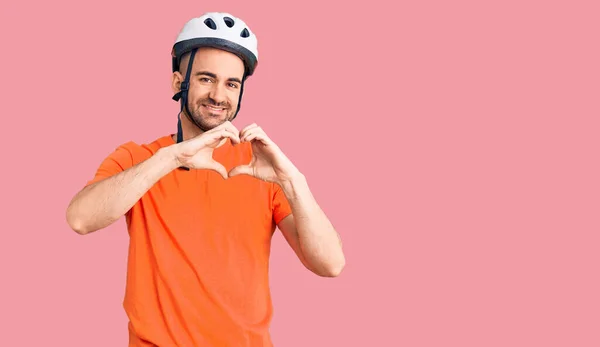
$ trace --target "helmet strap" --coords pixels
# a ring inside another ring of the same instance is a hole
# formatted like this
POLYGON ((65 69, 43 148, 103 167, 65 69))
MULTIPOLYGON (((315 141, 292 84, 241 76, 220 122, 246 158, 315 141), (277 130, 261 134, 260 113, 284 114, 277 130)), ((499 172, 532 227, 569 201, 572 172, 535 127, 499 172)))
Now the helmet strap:
MULTIPOLYGON (((181 84, 180 91, 173 96, 174 101, 179 101, 181 98, 181 107, 180 111, 178 115, 178 120, 177 143, 183 142, 183 131, 181 121, 181 115, 185 109, 188 119, 201 129, 203 128, 194 121, 189 110, 188 105, 188 94, 190 82, 190 77, 195 56, 197 49, 192 50, 190 58, 188 63, 187 70, 184 80, 181 84)), ((189 171, 189 168, 183 167, 181 168, 189 171)))
POLYGON ((246 72, 245 72, 243 77, 240 89, 240 94, 239 96, 237 108, 235 113, 232 119, 231 119, 232 121, 236 118, 239 111, 241 107, 241 104, 244 87, 245 82, 246 78, 246 72))
POLYGON ((193 49, 191 53, 190 59, 187 67, 187 71, 184 80, 181 84, 180 91, 173 96, 173 99, 177 101, 181 100, 181 107, 178 119, 178 132, 177 141, 178 143, 183 141, 183 138, 180 115, 185 109, 188 119, 193 123, 199 128, 204 131, 209 130, 204 128, 199 124, 191 117, 191 113, 188 106, 188 95, 190 83, 190 77, 192 69, 194 59, 197 49, 193 49))

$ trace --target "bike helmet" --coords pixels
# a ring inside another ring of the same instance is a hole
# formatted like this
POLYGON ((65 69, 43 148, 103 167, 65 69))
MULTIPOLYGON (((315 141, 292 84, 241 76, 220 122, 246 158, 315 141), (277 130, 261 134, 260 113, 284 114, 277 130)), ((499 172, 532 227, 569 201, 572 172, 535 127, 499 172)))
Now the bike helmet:
MULTIPOLYGON (((258 61, 257 38, 244 21, 228 13, 218 12, 210 12, 188 21, 179 34, 172 49, 172 66, 173 72, 178 71, 180 62, 183 55, 190 52, 191 54, 186 73, 179 92, 172 97, 176 101, 181 100, 181 112, 185 109, 189 119, 201 129, 207 131, 193 120, 187 104, 190 75, 196 50, 201 47, 209 47, 221 49, 237 55, 243 62, 245 67, 237 109, 232 119, 236 117, 240 108, 244 81, 255 72, 258 61)), ((183 141, 181 122, 178 114, 178 128, 177 143, 183 141)))

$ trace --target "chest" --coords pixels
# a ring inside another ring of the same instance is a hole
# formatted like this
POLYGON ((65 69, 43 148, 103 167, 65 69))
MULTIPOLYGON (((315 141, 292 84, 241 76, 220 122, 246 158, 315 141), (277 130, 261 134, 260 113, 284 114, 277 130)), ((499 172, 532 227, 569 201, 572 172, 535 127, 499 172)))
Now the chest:
POLYGON ((162 223, 171 233, 180 234, 184 233, 193 234, 217 235, 221 233, 226 233, 232 237, 246 238, 251 237, 265 237, 270 236, 274 229, 273 218, 272 186, 266 182, 247 176, 237 176, 224 180, 218 173, 208 170, 176 171, 157 182, 140 201, 141 212, 149 216, 155 216, 155 223, 162 223))

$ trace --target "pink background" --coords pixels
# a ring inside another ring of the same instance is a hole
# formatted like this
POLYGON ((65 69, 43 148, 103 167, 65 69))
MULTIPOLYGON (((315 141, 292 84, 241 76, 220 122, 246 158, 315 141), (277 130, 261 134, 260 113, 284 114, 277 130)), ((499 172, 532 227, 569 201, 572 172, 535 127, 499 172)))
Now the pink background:
POLYGON ((2 210, 0 340, 2 346, 126 346, 126 317, 121 307, 125 280, 127 236, 123 220, 103 231, 82 237, 69 230, 64 215, 69 200, 93 174, 103 157, 125 141, 148 142, 176 129, 177 103, 170 99, 170 46, 184 22, 207 11, 228 11, 244 19, 259 36, 260 62, 256 75, 249 80, 236 127, 258 122, 308 177, 312 191, 343 237, 348 265, 339 279, 323 279, 306 272, 278 233, 274 239, 271 276, 275 314, 271 329, 275 346, 600 346, 599 164, 600 68, 598 5, 595 1, 441 1, 381 2, 271 1, 179 2, 90 1, 3 2, 0 12, 2 99, 2 210))

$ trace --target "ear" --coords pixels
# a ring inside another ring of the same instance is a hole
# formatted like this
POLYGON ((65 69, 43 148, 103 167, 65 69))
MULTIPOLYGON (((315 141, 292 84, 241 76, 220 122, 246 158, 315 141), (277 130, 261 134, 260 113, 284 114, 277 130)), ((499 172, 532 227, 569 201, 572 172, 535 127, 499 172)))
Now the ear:
POLYGON ((172 76, 172 88, 173 94, 174 94, 178 93, 181 89, 181 83, 182 83, 184 79, 182 74, 180 72, 176 71, 175 71, 172 76))

